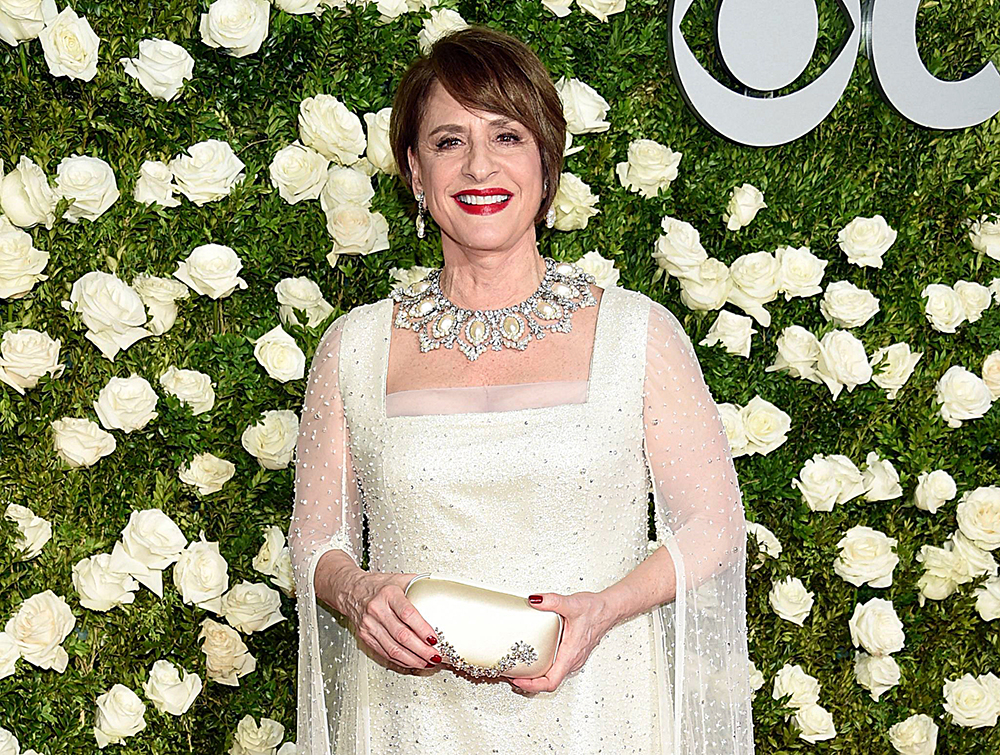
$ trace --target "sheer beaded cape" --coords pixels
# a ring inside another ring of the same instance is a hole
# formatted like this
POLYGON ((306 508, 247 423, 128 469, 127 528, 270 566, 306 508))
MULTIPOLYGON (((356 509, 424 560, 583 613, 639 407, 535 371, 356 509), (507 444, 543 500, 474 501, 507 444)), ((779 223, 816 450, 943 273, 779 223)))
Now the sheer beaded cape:
POLYGON ((310 755, 373 755, 377 753, 499 752, 642 753, 661 755, 753 755, 753 740, 745 607, 746 531, 739 485, 722 422, 688 336, 670 310, 639 293, 613 286, 601 298, 589 380, 405 391, 384 395, 393 302, 391 297, 354 308, 331 323, 319 341, 307 379, 296 456, 293 510, 288 535, 296 587, 299 627, 297 734, 298 752, 310 755), (611 629, 583 666, 551 693, 520 694, 501 681, 472 685, 445 666, 425 671, 388 666, 376 660, 343 617, 316 596, 314 574, 319 557, 336 547, 372 571, 432 572, 461 577, 517 593, 598 591, 621 579, 659 545, 668 549, 677 580, 676 598, 611 629), (647 531, 650 492, 657 540, 650 544, 647 531))

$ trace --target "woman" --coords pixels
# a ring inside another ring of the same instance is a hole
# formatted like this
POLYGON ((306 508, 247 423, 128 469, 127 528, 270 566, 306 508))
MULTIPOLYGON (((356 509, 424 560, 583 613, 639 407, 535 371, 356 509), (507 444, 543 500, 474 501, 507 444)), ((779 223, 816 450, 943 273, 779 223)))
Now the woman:
POLYGON ((418 198, 418 235, 428 212, 442 233, 443 266, 392 297, 357 307, 330 324, 313 358, 301 418, 290 541, 297 588, 300 626, 298 747, 309 755, 608 753, 747 755, 753 751, 745 622, 745 530, 741 497, 725 431, 689 340, 671 312, 642 294, 616 287, 602 290, 575 265, 558 265, 539 253, 534 226, 544 218, 550 226, 566 131, 560 101, 544 65, 524 43, 484 27, 471 27, 443 38, 405 73, 395 98, 389 135, 401 176, 418 198), (564 635, 554 664, 544 678, 474 678, 441 662, 433 630, 403 594, 409 579, 423 571, 451 575, 542 599, 531 606, 564 615, 564 635), (648 493, 653 487, 657 544, 648 541, 648 493), (362 516, 368 520, 368 570, 363 569, 362 516))

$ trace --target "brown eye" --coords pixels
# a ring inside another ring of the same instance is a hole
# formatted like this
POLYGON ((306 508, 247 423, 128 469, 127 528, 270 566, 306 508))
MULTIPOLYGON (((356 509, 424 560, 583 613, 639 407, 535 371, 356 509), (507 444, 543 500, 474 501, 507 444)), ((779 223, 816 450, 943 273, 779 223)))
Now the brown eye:
POLYGON ((449 146, 451 142, 455 142, 459 140, 453 137, 447 137, 449 138, 444 138, 438 141, 436 145, 437 149, 443 149, 449 146))
POLYGON ((499 137, 502 140, 511 143, 521 142, 521 137, 517 134, 512 132, 505 132, 499 135, 499 137))

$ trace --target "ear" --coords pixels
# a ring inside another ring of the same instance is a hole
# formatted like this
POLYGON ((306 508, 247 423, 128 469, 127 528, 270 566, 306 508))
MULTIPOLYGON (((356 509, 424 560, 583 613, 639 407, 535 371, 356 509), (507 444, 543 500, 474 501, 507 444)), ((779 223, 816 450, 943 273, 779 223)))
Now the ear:
POLYGON ((407 147, 407 157, 411 175, 411 186, 414 193, 418 193, 422 188, 422 183, 420 177, 420 170, 419 161, 412 147, 407 147))

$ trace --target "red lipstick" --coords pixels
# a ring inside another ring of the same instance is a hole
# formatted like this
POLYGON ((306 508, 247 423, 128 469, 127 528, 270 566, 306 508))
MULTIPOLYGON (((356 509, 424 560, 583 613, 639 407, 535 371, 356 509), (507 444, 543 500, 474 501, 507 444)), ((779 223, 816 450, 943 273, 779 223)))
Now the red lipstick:
POLYGON ((455 202, 460 206, 462 210, 469 214, 485 216, 497 213, 508 205, 513 195, 511 191, 496 187, 484 189, 473 189, 463 190, 452 195, 455 202), (480 196, 488 197, 502 195, 507 195, 506 200, 480 204, 467 204, 458 198, 463 195, 480 196))

